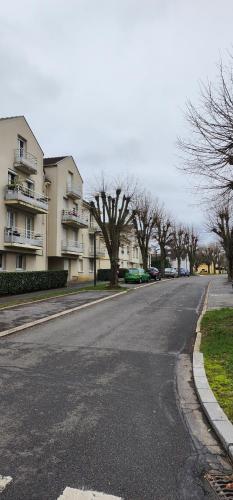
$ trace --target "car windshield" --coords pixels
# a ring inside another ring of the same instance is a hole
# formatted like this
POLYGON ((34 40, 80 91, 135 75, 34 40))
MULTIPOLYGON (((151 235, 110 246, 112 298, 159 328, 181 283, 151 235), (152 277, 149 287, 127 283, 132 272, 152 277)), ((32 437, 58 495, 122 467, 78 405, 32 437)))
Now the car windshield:
POLYGON ((129 269, 128 272, 130 274, 138 273, 140 271, 136 268, 134 269, 129 269))

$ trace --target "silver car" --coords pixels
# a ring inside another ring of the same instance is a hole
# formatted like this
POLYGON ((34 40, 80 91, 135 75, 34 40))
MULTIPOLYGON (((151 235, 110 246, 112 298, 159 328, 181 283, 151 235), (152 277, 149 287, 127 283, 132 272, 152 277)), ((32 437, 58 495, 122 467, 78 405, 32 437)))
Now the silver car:
POLYGON ((165 268, 165 272, 164 273, 165 277, 169 277, 172 278, 178 277, 178 273, 176 269, 172 267, 168 268, 165 268))

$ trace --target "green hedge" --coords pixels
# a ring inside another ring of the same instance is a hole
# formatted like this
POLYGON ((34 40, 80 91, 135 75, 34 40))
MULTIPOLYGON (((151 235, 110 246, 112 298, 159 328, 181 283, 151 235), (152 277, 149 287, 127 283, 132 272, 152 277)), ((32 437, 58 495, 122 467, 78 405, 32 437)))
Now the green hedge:
POLYGON ((97 276, 98 281, 109 281, 110 279, 110 269, 98 269, 97 276))
MULTIPOLYGON (((98 281, 110 281, 110 270, 109 268, 107 269, 99 269, 97 273, 97 277, 98 281)), ((123 268, 119 268, 119 272, 118 277, 120 278, 124 278, 125 274, 128 270, 129 269, 123 268)))
POLYGON ((64 270, 59 270, 55 271, 51 271, 13 272, 0 272, 0 294, 16 294, 34 291, 43 290, 62 287, 66 286, 68 274, 68 271, 64 270))

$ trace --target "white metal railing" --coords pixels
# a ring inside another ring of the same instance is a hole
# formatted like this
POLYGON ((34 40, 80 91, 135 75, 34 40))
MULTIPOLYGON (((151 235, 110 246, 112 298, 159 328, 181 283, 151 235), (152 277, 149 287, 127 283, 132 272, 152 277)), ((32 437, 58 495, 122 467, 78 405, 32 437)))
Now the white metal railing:
POLYGON ((81 198, 82 196, 82 191, 79 187, 75 186, 72 184, 68 183, 67 185, 66 192, 67 195, 70 195, 74 197, 78 197, 81 198))
POLYGON ((87 226, 88 224, 88 218, 83 215, 78 213, 75 209, 71 209, 73 210, 63 210, 62 213, 62 222, 74 222, 78 224, 87 226))
MULTIPOLYGON (((105 255, 105 248, 103 247, 98 248, 97 246, 96 251, 96 257, 104 257, 105 255)), ((94 246, 91 246, 89 250, 89 257, 94 257, 94 246)))
POLYGON ((32 246, 43 247, 43 236, 40 234, 35 232, 28 229, 15 227, 5 227, 4 234, 4 242, 7 243, 11 243, 18 244, 23 246, 27 245, 32 246))
POLYGON ((84 252, 84 247, 83 243, 80 243, 74 240, 64 240, 66 241, 62 241, 62 251, 70 252, 79 254, 84 252))
POLYGON ((24 165, 30 169, 33 169, 35 172, 37 169, 37 158, 32 154, 24 151, 24 149, 20 148, 19 148, 15 150, 15 162, 24 165))
POLYGON ((48 197, 47 197, 43 194, 36 192, 33 190, 26 187, 10 185, 6 186, 6 187, 5 194, 5 200, 16 200, 24 202, 34 206, 34 207, 41 208, 45 210, 48 210, 48 197))

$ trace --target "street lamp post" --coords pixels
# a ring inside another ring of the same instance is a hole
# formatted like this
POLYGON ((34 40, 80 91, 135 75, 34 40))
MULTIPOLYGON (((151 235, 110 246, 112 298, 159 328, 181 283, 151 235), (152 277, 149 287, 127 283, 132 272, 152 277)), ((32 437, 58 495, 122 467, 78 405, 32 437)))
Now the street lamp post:
POLYGON ((96 272, 96 232, 95 230, 93 237, 94 235, 93 242, 94 258, 94 286, 96 286, 97 279, 96 272))

